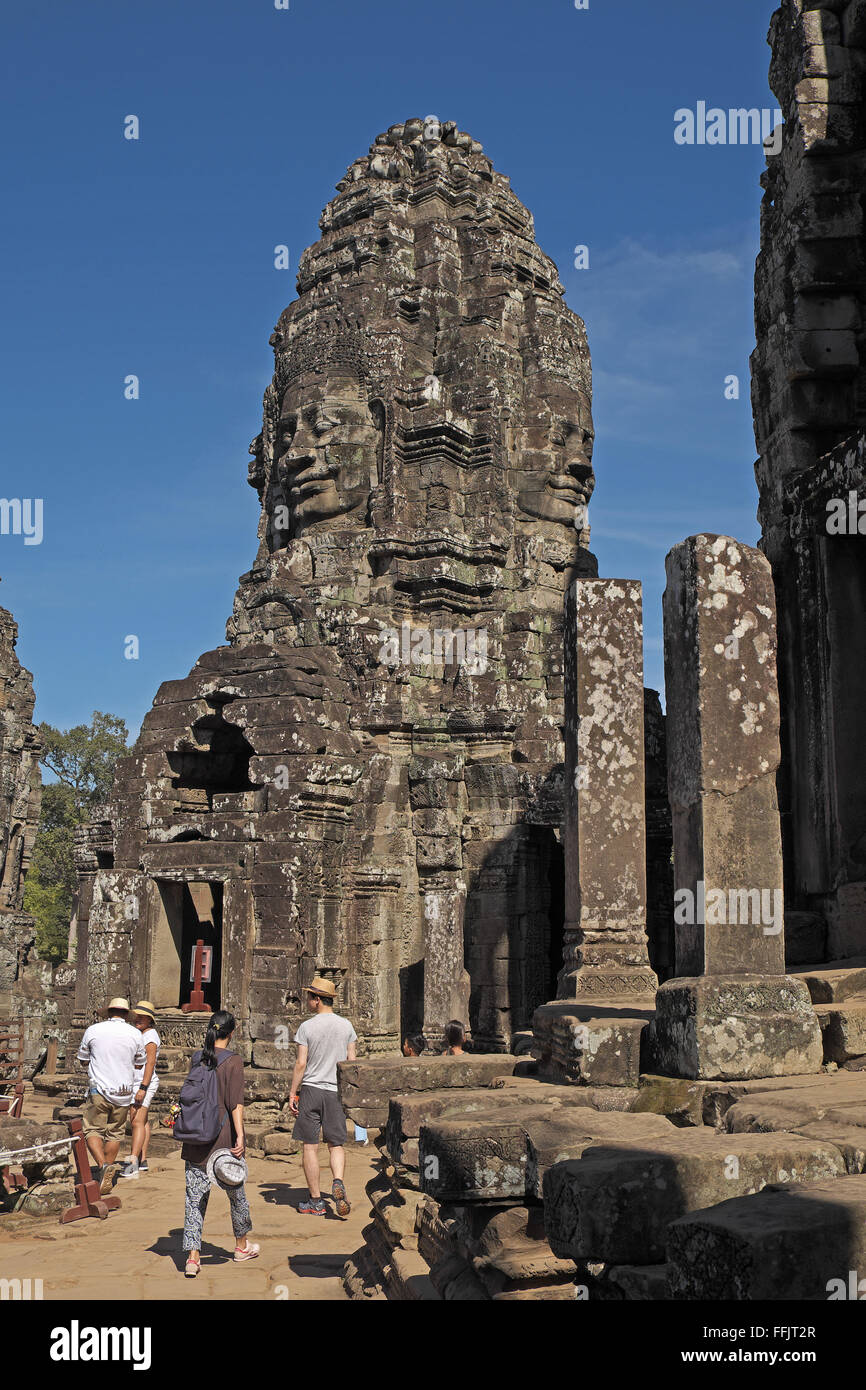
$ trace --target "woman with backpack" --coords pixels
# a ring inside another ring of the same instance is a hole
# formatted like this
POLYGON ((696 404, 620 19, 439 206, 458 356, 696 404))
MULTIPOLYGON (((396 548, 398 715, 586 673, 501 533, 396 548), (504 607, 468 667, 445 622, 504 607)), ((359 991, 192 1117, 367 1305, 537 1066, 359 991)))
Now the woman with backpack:
POLYGON ((181 1155, 186 1165, 186 1192, 183 1248, 187 1253, 185 1276, 194 1277, 199 1273, 203 1223, 213 1181, 227 1192, 236 1244, 233 1261, 240 1263, 256 1258, 261 1248, 247 1239, 252 1226, 244 1184, 246 1174, 243 1114, 244 1083, 242 1058, 228 1048, 237 1023, 231 1013, 220 1009, 212 1015, 203 1048, 193 1055, 190 1071, 180 1094, 180 1111, 174 1127, 175 1136, 183 1141, 181 1155))

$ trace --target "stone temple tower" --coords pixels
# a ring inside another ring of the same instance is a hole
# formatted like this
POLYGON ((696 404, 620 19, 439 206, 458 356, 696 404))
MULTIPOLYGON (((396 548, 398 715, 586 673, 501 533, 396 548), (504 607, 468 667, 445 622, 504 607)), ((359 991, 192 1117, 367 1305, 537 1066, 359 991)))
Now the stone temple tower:
POLYGON ((283 312, 271 341, 276 363, 248 473, 261 503, 257 558, 240 582, 224 646, 203 656, 188 677, 161 686, 132 754, 122 762, 90 881, 79 899, 80 1013, 116 993, 150 997, 164 1011, 188 1000, 191 951, 199 936, 213 947, 208 999, 236 1012, 251 1061, 269 1069, 289 1065, 276 1030, 301 1014, 300 990, 315 974, 331 976, 368 1050, 394 1050, 405 1033, 423 1028, 434 1041, 449 1017, 467 1019, 477 1042, 505 1049, 555 990, 562 959, 563 603, 570 582, 597 574, 585 515, 593 486, 590 360, 583 323, 565 304, 556 268, 535 243, 532 218, 474 139, 430 117, 392 126, 346 173, 320 220, 321 239, 301 257, 295 301, 283 312))

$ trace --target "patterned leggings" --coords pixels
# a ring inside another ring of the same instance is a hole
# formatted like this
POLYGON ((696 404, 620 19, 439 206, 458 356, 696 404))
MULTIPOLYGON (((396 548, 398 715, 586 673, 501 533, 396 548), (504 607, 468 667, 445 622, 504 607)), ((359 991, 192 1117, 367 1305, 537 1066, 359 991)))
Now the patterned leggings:
MULTIPOLYGON (((203 1225, 212 1183, 205 1170, 186 1163, 186 1185, 183 1251, 201 1250, 203 1225)), ((229 1198, 233 1233, 238 1241, 252 1229, 249 1206, 243 1185, 236 1188, 224 1188, 229 1198)))

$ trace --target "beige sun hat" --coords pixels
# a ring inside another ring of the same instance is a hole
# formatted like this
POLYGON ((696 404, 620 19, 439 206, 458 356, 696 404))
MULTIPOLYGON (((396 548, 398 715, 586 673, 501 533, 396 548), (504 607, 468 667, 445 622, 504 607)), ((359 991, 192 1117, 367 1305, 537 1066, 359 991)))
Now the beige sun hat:
POLYGON ((141 1000, 132 1007, 132 1013, 149 1017, 154 1021, 156 1016, 154 1005, 149 1001, 145 1000, 141 1000))
POLYGON ((333 981, 317 976, 312 981, 310 985, 305 987, 305 992, 329 997, 333 998, 337 992, 333 981))
POLYGON ((129 1012, 130 1008, 129 1001, 122 997, 114 997, 105 1008, 104 1012, 109 1012, 113 1010, 121 1010, 129 1012))

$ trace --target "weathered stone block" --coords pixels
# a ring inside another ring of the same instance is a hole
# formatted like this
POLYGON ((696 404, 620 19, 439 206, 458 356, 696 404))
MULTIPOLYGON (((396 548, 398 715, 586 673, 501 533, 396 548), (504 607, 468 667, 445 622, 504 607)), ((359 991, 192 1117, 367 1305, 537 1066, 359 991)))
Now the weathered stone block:
POLYGON ((648 1048, 655 1071, 681 1077, 711 1079, 770 1077, 819 1072, 823 1056, 819 1025, 804 982, 793 977, 763 975, 707 976, 694 979, 674 978, 660 987, 656 999, 656 1015, 648 1033, 648 1048))
POLYGON ((853 1058, 866 1055, 866 998, 861 1002, 853 1001, 841 1004, 816 1004, 814 1010, 822 1032, 824 1061, 841 1064, 853 1058))
MULTIPOLYGON (((606 1014, 595 1005, 580 1006, 579 1000, 542 1005, 533 1016, 534 1043, 533 1052, 539 1059, 539 1074, 587 1085, 621 1087, 633 1087, 638 1084, 641 1067, 641 1038, 651 1016, 650 1010, 642 1016, 629 1016, 625 1008, 621 1011, 613 1008, 606 1014)), ((632 1003, 636 1009, 641 1001, 636 999, 632 1003)))
POLYGON ((668 1137, 670 1125, 663 1117, 594 1111, 586 1107, 549 1107, 495 1109, 461 1119, 441 1120, 422 1126, 419 1144, 419 1171, 423 1190, 440 1202, 464 1201, 517 1200, 527 1196, 541 1198, 544 1175, 550 1166, 580 1155, 590 1146, 603 1140, 648 1142, 668 1137))
POLYGON ((277 1131, 263 1135, 262 1142, 263 1150, 266 1156, 283 1156, 301 1153, 302 1147, 301 1141, 293 1139, 290 1133, 283 1131, 277 1131))
POLYGON ((388 1103, 391 1096, 418 1091, 431 1091, 443 1088, 478 1088, 495 1079, 512 1075, 522 1060, 508 1054, 465 1054, 461 1056, 423 1056, 418 1058, 390 1057, 374 1058, 338 1064, 338 1087, 341 1101, 346 1111, 366 1107, 382 1108, 381 1125, 387 1120, 388 1103))
POLYGON ((808 989, 813 1003, 818 1004, 840 1003, 854 999, 856 995, 863 994, 866 998, 866 963, 860 964, 854 962, 835 964, 829 961, 826 965, 795 973, 797 977, 803 980, 808 989))
POLYGON ((669 1223, 688 1212, 758 1190, 770 1183, 795 1181, 812 1182, 844 1174, 844 1162, 837 1148, 788 1134, 758 1135, 717 1135, 695 1130, 683 1130, 671 1137, 640 1143, 588 1147, 580 1159, 550 1167, 544 1179, 545 1224, 552 1250, 562 1257, 619 1263, 653 1264, 665 1259, 665 1232, 669 1223))
POLYGON ((710 1210, 696 1211, 672 1222, 666 1234, 672 1297, 694 1300, 786 1301, 864 1298, 866 1283, 858 1284, 866 1267, 866 1176, 859 1175, 767 1191, 722 1202, 710 1210))

